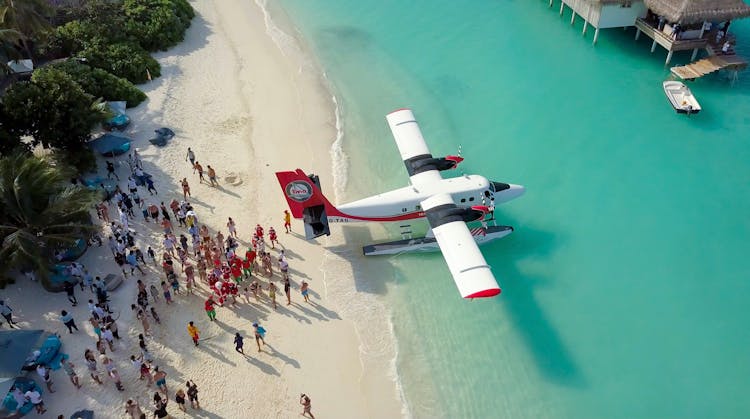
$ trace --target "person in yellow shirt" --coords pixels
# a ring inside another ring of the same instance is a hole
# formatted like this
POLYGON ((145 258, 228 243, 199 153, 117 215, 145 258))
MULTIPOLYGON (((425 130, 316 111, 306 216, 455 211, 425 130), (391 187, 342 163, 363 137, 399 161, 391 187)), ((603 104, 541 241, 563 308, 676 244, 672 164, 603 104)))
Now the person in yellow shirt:
POLYGON ((291 221, 290 223, 291 216, 288 210, 284 210, 284 226, 286 230, 286 233, 289 233, 291 230, 291 221))
POLYGON ((198 346, 199 335, 199 331, 192 321, 190 321, 187 327, 187 330, 191 337, 196 347, 197 346, 198 346))

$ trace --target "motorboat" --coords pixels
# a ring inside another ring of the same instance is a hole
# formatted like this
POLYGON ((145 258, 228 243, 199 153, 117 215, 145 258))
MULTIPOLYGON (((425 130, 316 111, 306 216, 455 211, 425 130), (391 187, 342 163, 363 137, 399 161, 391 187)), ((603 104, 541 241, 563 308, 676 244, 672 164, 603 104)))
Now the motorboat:
POLYGON ((663 87, 664 91, 671 104, 677 113, 693 114, 700 112, 701 107, 697 100, 688 87, 684 83, 677 81, 663 81, 663 87))

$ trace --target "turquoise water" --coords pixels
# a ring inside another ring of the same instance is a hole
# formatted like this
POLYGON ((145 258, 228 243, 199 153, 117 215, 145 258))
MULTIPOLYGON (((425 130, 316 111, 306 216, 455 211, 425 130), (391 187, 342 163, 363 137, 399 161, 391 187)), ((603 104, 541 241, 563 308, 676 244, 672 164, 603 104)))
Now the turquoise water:
MULTIPOLYGON (((596 46, 581 36, 581 21, 573 28, 543 1, 397 2, 283 0, 283 6, 320 59, 342 107, 349 178, 344 198, 358 198, 407 183, 407 176, 385 122, 385 114, 398 107, 412 107, 435 155, 444 155, 463 147, 463 171, 527 186, 526 196, 497 208, 500 222, 517 228, 511 236, 482 248, 504 290, 499 298, 472 302, 461 300, 440 255, 406 255, 367 263, 382 267, 382 275, 360 280, 387 283, 367 290, 381 294, 391 312, 399 350, 397 365, 409 410, 414 417, 478 418, 750 418, 750 402, 745 393, 750 380, 748 293, 750 205, 750 72, 731 88, 722 75, 709 77, 691 84, 705 111, 690 118, 674 114, 662 91, 664 50, 649 54, 649 40, 633 41, 634 30, 603 30, 596 46)), ((750 21, 732 24, 741 44, 739 52, 750 57, 750 21)), ((688 61, 689 55, 676 55, 677 63, 688 61)))

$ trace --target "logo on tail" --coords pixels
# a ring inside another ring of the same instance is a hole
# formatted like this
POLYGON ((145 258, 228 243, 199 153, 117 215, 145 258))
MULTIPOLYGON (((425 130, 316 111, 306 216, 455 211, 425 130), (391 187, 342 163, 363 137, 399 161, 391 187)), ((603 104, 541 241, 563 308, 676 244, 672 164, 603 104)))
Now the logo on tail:
POLYGON ((313 193, 312 187, 309 182, 298 180, 288 182, 284 188, 285 193, 288 198, 300 203, 308 200, 312 197, 313 193))

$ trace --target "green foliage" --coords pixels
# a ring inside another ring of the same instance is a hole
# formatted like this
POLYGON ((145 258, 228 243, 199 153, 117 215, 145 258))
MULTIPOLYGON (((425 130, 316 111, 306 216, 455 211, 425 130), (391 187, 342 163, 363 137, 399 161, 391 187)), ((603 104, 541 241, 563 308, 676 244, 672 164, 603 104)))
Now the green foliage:
POLYGON ((31 46, 34 41, 42 40, 51 28, 48 18, 52 16, 53 10, 47 1, 43 0, 0 0, 0 29, 15 31, 19 36, 19 43, 25 53, 27 58, 34 59, 31 46))
POLYGON ((78 54, 79 57, 86 59, 87 64, 107 71, 119 77, 125 78, 132 83, 136 84, 140 84, 148 81, 148 76, 147 69, 153 79, 161 75, 159 63, 137 44, 131 43, 115 43, 111 44, 97 43, 90 45, 78 54))
POLYGON ((0 102, 0 155, 6 155, 19 148, 24 148, 21 138, 22 130, 11 121, 6 114, 4 106, 0 102))
POLYGON ((187 0, 124 0, 123 7, 125 18, 125 29, 129 38, 137 42, 145 49, 149 51, 165 50, 175 45, 183 40, 185 31, 190 25, 191 20, 194 16, 194 12, 187 0))
POLYGON ((50 69, 46 71, 33 72, 32 81, 15 83, 6 91, 3 102, 7 118, 14 126, 23 127, 23 133, 34 137, 34 145, 39 144, 46 148, 55 148, 67 150, 83 150, 85 142, 89 140, 92 128, 104 120, 106 113, 94 105, 98 104, 93 97, 85 92, 69 75, 59 69, 50 69))
POLYGON ((97 227, 91 224, 89 210, 97 198, 97 193, 80 185, 73 185, 66 181, 70 172, 43 159, 26 152, 0 158, 0 283, 9 271, 30 268, 36 271, 42 278, 42 284, 49 288, 48 270, 54 250, 71 245, 86 232, 96 231, 97 227))
POLYGON ((83 89, 87 93, 95 97, 102 98, 106 101, 126 101, 128 107, 135 107, 148 97, 128 80, 118 77, 99 68, 94 68, 74 60, 69 60, 64 62, 51 65, 36 71, 46 71, 49 69, 59 69, 72 77, 83 89))

